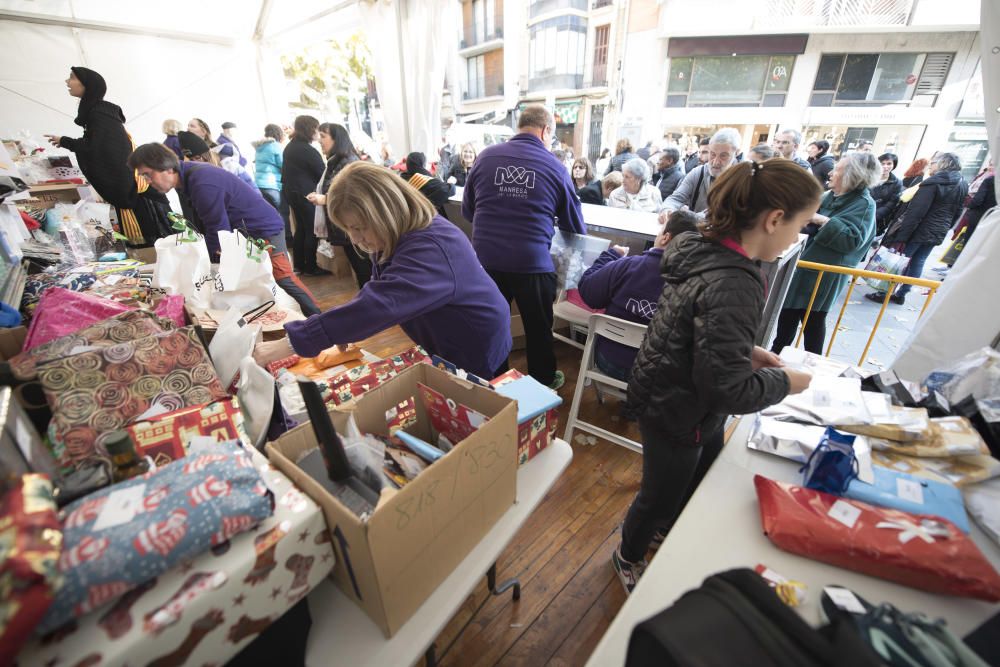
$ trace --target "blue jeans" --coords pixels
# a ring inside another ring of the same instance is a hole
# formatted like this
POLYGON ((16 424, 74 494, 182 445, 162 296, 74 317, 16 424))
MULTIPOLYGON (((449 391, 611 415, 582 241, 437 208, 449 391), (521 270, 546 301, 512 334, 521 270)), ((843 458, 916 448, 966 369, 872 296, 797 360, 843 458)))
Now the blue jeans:
MULTIPOLYGON (((903 275, 908 277, 917 278, 921 277, 924 265, 927 258, 935 245, 931 243, 911 243, 906 244, 903 250, 903 254, 910 258, 903 275)), ((911 289, 912 285, 902 284, 894 294, 898 297, 904 297, 911 289)))

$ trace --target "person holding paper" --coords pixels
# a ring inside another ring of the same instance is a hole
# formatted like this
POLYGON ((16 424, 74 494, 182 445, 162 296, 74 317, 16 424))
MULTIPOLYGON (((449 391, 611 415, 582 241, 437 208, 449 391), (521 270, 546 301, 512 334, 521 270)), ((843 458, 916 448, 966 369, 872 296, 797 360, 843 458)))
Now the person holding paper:
POLYGON ((754 345, 764 305, 765 286, 756 261, 771 262, 792 243, 819 206, 820 186, 808 172, 789 160, 777 159, 762 163, 743 162, 722 173, 708 194, 708 219, 702 235, 691 232, 680 234, 664 251, 662 272, 666 284, 632 369, 628 387, 627 411, 637 417, 643 440, 643 474, 640 489, 624 520, 621 545, 612 555, 612 564, 629 594, 644 570, 646 549, 659 544, 722 448, 725 415, 756 412, 808 387, 811 375, 783 367, 779 357, 754 345))
POLYGON ((328 347, 356 342, 398 324, 415 343, 469 372, 489 380, 503 370, 512 345, 507 302, 481 265, 468 239, 459 228, 436 214, 434 207, 418 190, 388 169, 360 160, 345 167, 332 183, 326 195, 327 212, 332 223, 347 233, 354 244, 372 256, 372 277, 350 302, 304 320, 284 325, 289 338, 257 345, 254 356, 260 365, 295 354, 312 358, 328 347))

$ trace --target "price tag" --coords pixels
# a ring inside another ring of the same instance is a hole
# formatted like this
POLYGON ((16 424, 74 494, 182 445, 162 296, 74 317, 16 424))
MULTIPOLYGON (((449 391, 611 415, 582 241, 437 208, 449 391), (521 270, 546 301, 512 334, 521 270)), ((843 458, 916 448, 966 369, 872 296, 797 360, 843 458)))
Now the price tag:
POLYGON ((857 520, 860 516, 861 510, 855 506, 843 500, 837 500, 833 505, 828 512, 828 516, 841 523, 849 528, 853 528, 857 520))
POLYGON ((923 494, 923 489, 920 483, 914 480, 902 478, 896 478, 897 496, 901 499, 910 501, 921 505, 924 503, 923 494))
POLYGON ((867 613, 865 608, 852 591, 844 588, 832 587, 825 587, 824 591, 837 607, 850 613, 863 614, 867 613))
POLYGON ((94 524, 93 530, 98 531, 105 530, 131 521, 141 509, 146 485, 140 484, 135 486, 111 492, 108 497, 106 502, 94 524))

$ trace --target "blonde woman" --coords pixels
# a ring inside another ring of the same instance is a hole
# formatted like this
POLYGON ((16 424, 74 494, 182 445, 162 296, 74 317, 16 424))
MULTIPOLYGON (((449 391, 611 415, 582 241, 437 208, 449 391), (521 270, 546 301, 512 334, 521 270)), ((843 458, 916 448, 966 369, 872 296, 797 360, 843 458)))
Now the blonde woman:
POLYGON ((478 152, 472 143, 466 143, 461 146, 459 153, 453 157, 447 174, 442 174, 442 180, 445 180, 447 183, 461 187, 465 186, 468 173, 472 167, 478 155, 478 152))
POLYGON ((166 136, 163 143, 177 155, 179 159, 183 159, 183 155, 178 136, 178 132, 182 131, 182 126, 179 120, 173 119, 166 119, 162 125, 162 131, 166 136))
POLYGON ((428 350, 485 379, 505 370, 511 345, 508 305, 495 284, 482 267, 468 239, 456 226, 436 214, 434 207, 418 190, 384 167, 359 160, 348 165, 334 179, 326 195, 327 212, 332 223, 347 234, 353 244, 372 257, 372 277, 350 302, 304 320, 284 325, 289 338, 258 345, 254 355, 260 365, 295 353, 310 358, 327 348, 359 341, 397 324, 414 341, 428 350))

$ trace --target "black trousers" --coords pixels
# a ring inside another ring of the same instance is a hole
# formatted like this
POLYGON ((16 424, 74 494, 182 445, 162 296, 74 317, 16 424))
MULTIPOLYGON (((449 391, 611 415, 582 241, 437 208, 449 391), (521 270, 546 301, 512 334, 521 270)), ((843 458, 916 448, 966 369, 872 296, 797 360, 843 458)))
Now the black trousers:
POLYGON ((289 195, 288 204, 295 217, 296 227, 293 236, 292 255, 295 269, 301 272, 314 273, 318 270, 316 255, 318 241, 314 229, 314 219, 316 207, 302 196, 298 195, 289 195))
MULTIPOLYGON (((793 343, 798 330, 798 326, 805 316, 805 309, 781 309, 777 324, 777 330, 771 351, 779 355, 783 348, 793 343)), ((823 354, 823 348, 826 332, 826 312, 814 311, 810 313, 808 323, 803 334, 805 350, 812 353, 823 354)))
POLYGON ((557 279, 555 273, 515 273, 488 271, 491 277, 508 303, 515 301, 520 312, 525 331, 528 373, 540 383, 548 385, 553 382, 556 370, 556 361, 553 346, 552 328, 553 324, 553 304, 556 294, 557 279))
POLYGON ((643 560, 657 528, 669 531, 720 452, 724 441, 723 428, 708 434, 702 434, 699 442, 683 441, 667 436, 657 424, 640 418, 639 425, 643 441, 643 469, 640 489, 628 511, 622 529, 621 557, 633 563, 643 560))

